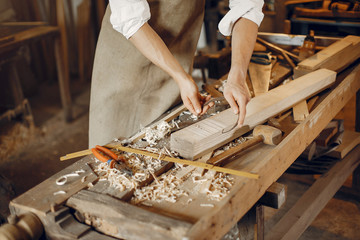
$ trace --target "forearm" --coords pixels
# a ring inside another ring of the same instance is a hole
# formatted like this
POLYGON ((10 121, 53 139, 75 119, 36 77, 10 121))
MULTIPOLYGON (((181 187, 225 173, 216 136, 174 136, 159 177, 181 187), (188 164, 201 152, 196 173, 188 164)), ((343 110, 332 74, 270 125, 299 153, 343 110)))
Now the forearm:
POLYGON ((156 65, 162 69, 166 72, 179 84, 182 80, 187 78, 187 74, 179 63, 171 53, 163 41, 159 36, 152 28, 148 23, 146 23, 129 39, 141 53, 156 65))
POLYGON ((247 70, 248 66, 255 44, 258 31, 258 26, 253 22, 245 18, 240 18, 235 24, 233 28, 232 37, 232 47, 231 68, 229 74, 229 80, 235 83, 243 83, 246 79, 247 70))

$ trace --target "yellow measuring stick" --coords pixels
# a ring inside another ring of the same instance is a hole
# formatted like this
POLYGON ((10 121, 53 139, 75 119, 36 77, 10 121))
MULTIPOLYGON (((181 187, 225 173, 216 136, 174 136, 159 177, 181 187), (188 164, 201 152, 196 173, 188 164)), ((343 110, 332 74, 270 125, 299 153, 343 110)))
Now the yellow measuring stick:
MULTIPOLYGON (((131 148, 120 145, 111 145, 104 145, 107 147, 127 152, 143 155, 152 157, 152 158, 170 162, 182 164, 189 165, 206 169, 230 174, 254 179, 258 179, 260 175, 242 171, 237 170, 216 166, 201 162, 194 161, 170 157, 166 155, 160 155, 156 153, 152 153, 147 151, 131 148)), ((60 158, 61 161, 66 160, 77 157, 85 156, 91 154, 91 150, 87 149, 82 151, 69 154, 60 158)))

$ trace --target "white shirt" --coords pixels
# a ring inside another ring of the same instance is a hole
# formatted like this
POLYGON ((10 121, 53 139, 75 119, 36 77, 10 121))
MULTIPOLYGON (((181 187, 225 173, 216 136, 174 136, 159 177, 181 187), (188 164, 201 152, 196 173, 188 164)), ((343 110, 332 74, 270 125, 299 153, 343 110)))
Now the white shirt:
MULTIPOLYGON (((128 40, 143 24, 149 20, 151 15, 149 6, 147 0, 109 0, 111 11, 110 21, 114 29, 124 35, 128 40)), ((232 33, 233 26, 238 19, 242 17, 251 20, 259 26, 263 18, 262 7, 264 3, 264 0, 230 0, 229 6, 231 10, 223 17, 218 26, 220 32, 226 36, 230 36, 232 33)))

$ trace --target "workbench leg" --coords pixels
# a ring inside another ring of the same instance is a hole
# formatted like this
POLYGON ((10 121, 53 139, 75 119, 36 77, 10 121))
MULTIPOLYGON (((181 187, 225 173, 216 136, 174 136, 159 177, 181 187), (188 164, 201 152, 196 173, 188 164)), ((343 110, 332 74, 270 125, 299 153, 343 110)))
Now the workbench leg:
POLYGON ((65 119, 67 122, 71 121, 73 117, 72 114, 71 97, 69 85, 69 67, 65 58, 64 50, 62 47, 61 41, 59 38, 55 38, 55 53, 57 69, 57 72, 59 84, 61 99, 65 117, 65 119))
POLYGON ((264 240, 264 231, 265 233, 264 226, 264 221, 265 223, 264 216, 264 206, 260 204, 259 203, 256 207, 256 221, 254 239, 257 240, 264 240))
POLYGON ((14 98, 14 102, 15 106, 22 104, 24 97, 21 85, 19 76, 15 66, 15 64, 16 63, 12 62, 9 64, 10 68, 10 74, 9 72, 10 78, 10 83, 12 94, 14 98))
POLYGON ((355 130, 356 132, 360 132, 360 90, 358 90, 356 94, 356 107, 355 111, 356 115, 355 124, 355 130))
POLYGON ((353 173, 352 182, 352 187, 356 192, 360 192, 360 166, 358 166, 353 173))

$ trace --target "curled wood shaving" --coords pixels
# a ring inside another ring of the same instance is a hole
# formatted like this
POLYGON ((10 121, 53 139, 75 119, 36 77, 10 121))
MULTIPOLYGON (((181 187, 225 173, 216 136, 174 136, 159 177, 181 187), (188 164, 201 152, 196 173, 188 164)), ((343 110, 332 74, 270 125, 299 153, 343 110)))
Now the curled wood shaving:
POLYGON ((201 207, 212 207, 213 209, 214 205, 212 204, 200 204, 201 207))
POLYGON ((153 201, 157 202, 166 201, 170 202, 175 203, 180 196, 188 196, 188 193, 183 190, 179 188, 181 181, 171 174, 164 174, 159 177, 153 183, 149 185, 135 190, 134 195, 132 202, 136 204, 142 203, 146 201, 153 201))
POLYGON ((145 135, 144 139, 148 142, 150 146, 151 146, 155 145, 157 141, 164 138, 170 131, 172 127, 166 121, 162 121, 154 127, 150 128, 150 127, 144 129, 145 135))
POLYGON ((207 196, 210 200, 214 200, 219 201, 225 197, 229 192, 233 184, 233 179, 230 175, 222 173, 217 173, 211 183, 210 187, 206 191, 207 196))

